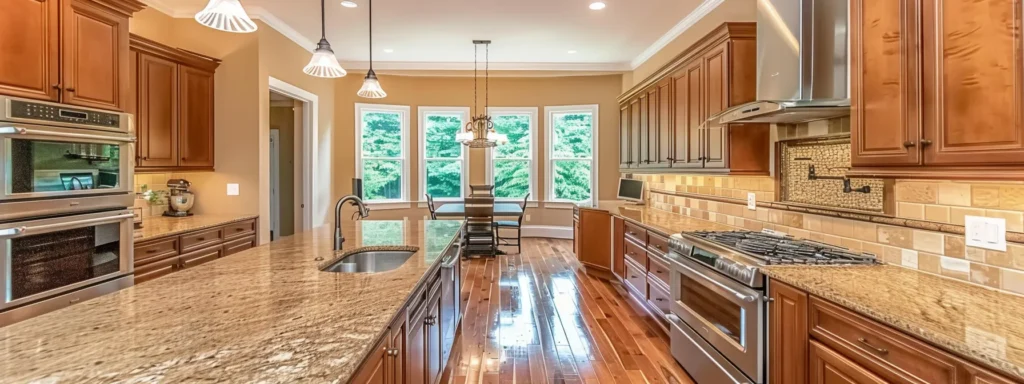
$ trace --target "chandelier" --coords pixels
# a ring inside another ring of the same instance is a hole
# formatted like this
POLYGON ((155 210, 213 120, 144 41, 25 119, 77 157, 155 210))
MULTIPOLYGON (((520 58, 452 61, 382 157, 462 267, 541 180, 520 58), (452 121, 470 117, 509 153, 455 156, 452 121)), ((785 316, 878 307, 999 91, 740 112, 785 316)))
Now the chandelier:
POLYGON ((494 125, 491 117, 487 113, 487 109, 489 101, 489 50, 490 40, 473 40, 474 48, 474 109, 479 112, 478 103, 478 94, 477 90, 478 80, 478 62, 477 58, 480 44, 485 46, 485 108, 484 112, 478 115, 472 116, 471 121, 466 124, 464 131, 460 132, 456 134, 456 141, 471 148, 489 148, 509 143, 506 135, 498 133, 494 130, 494 125))

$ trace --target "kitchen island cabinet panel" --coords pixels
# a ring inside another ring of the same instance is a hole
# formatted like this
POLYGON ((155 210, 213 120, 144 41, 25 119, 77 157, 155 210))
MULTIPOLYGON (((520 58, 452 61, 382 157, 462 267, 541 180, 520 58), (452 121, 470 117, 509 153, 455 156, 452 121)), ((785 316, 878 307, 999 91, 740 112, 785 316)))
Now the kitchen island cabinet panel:
POLYGON ((382 337, 378 343, 373 348, 370 354, 363 363, 363 365, 353 378, 352 383, 378 384, 390 384, 396 382, 392 380, 388 380, 387 363, 389 347, 388 346, 389 337, 382 337))

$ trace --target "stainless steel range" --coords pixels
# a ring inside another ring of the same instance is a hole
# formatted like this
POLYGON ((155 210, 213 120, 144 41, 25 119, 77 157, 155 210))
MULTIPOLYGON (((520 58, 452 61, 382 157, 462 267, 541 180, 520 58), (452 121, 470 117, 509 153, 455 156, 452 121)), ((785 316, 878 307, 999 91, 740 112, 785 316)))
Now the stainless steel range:
POLYGON ((673 301, 668 319, 671 326, 671 347, 673 356, 699 384, 738 383, 767 383, 766 347, 767 339, 765 279, 759 266, 776 264, 825 265, 871 264, 878 263, 874 255, 854 252, 842 248, 810 241, 796 239, 778 234, 737 231, 733 232, 696 232, 673 235, 670 240, 670 251, 668 257, 672 262, 671 288, 673 301))

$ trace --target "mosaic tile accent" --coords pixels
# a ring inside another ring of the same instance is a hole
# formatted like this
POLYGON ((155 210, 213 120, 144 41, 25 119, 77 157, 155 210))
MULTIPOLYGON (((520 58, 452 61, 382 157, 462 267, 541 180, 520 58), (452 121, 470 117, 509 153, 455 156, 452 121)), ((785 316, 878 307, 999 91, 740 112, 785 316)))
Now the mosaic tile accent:
POLYGON ((850 140, 846 138, 837 140, 781 142, 782 201, 799 203, 825 207, 862 210, 880 213, 884 211, 884 181, 880 179, 854 179, 851 184, 855 189, 866 185, 872 189, 868 194, 857 192, 843 193, 843 180, 810 180, 808 176, 810 166, 814 165, 817 176, 843 176, 850 167, 850 140))

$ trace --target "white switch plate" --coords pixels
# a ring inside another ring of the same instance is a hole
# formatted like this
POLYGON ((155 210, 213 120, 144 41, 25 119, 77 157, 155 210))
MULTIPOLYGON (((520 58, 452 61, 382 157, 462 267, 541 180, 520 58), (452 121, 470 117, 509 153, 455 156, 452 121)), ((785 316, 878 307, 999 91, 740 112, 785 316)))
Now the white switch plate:
POLYGON ((968 246, 1000 251, 1006 251, 1007 247, 1005 238, 1006 234, 1006 220, 1001 218, 992 218, 972 216, 965 216, 965 229, 966 245, 968 246))
POLYGON ((526 214, 524 218, 526 222, 530 222, 531 220, 531 216, 526 214))
POLYGON ((756 194, 750 191, 747 195, 747 206, 748 210, 756 210, 756 194))
POLYGON ((230 196, 238 196, 239 194, 239 184, 235 183, 231 183, 227 184, 227 195, 230 196))

